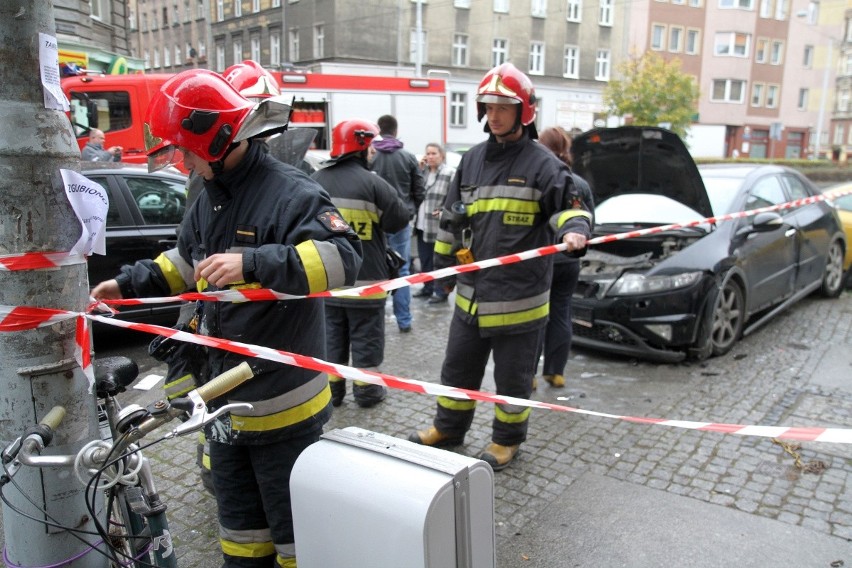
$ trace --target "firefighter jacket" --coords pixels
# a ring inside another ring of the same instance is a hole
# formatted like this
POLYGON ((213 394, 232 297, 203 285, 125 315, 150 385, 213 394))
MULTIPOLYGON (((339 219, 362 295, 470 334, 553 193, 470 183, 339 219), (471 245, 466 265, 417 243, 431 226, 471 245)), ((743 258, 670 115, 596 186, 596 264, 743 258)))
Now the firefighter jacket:
MULTIPOLYGON (((283 293, 302 295, 353 284, 361 263, 361 244, 332 203, 327 193, 304 173, 269 156, 260 145, 252 143, 238 166, 205 182, 205 189, 190 209, 176 249, 165 252, 156 259, 124 267, 117 279, 125 297, 169 295, 185 291, 194 285, 202 292, 218 289, 204 281, 193 281, 194 265, 210 255, 229 252, 242 254, 244 281, 228 288, 267 288, 283 293)), ((213 441, 235 444, 264 444, 320 430, 331 414, 330 393, 325 375, 314 371, 217 349, 209 349, 210 378, 248 359, 256 376, 220 398, 233 402, 251 402, 254 410, 233 412, 220 418, 207 435, 213 441)), ((208 335, 324 359, 325 355, 324 310, 320 299, 298 299, 285 301, 203 302, 200 332, 208 335)), ((222 399, 211 402, 214 408, 227 402, 222 399)))
MULTIPOLYGON (((312 176, 330 195, 334 204, 361 240, 363 251, 363 261, 355 285, 362 286, 389 279, 389 272, 386 260, 387 243, 385 233, 392 233, 402 230, 408 222, 408 209, 393 187, 378 175, 369 171, 366 161, 359 152, 346 155, 331 165, 316 172, 312 176)), ((379 307, 384 305, 388 292, 380 292, 369 296, 329 297, 324 301, 329 305, 356 307, 379 307)))
MULTIPOLYGON (((498 143, 493 136, 464 154, 448 193, 445 210, 459 200, 465 206, 467 230, 440 228, 435 247, 436 269, 454 264, 456 251, 462 246, 470 249, 474 260, 479 261, 559 243, 567 232, 575 232, 590 236, 592 216, 573 182, 569 168, 542 145, 524 135, 518 142, 498 143)), ((552 273, 552 254, 512 264, 458 274, 455 315, 478 326, 483 337, 523 332, 545 326, 549 311, 549 291, 552 273)))

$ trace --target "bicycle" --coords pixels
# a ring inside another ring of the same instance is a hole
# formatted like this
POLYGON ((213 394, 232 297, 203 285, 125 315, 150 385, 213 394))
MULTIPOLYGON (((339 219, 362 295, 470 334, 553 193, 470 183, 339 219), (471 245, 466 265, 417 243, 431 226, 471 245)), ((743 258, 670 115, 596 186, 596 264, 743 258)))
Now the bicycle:
POLYGON ((56 406, 38 423, 6 447, 1 454, 3 473, 0 477, 0 499, 19 514, 49 526, 69 531, 88 546, 88 550, 104 555, 114 567, 143 567, 176 568, 177 560, 166 516, 166 504, 162 502, 156 489, 150 465, 142 450, 162 440, 195 432, 225 413, 235 410, 251 410, 249 403, 227 404, 209 413, 207 402, 226 393, 254 375, 251 367, 245 362, 189 392, 186 396, 172 400, 160 399, 144 407, 134 403, 122 408, 116 397, 138 378, 138 365, 128 358, 118 356, 96 361, 96 390, 102 439, 88 442, 76 454, 42 456, 41 452, 49 445, 66 412, 64 407, 56 406), (72 468, 78 480, 85 486, 86 505, 95 531, 62 526, 45 511, 39 511, 46 519, 39 519, 14 507, 2 493, 21 466, 72 468), (183 422, 157 440, 140 447, 136 442, 177 417, 183 422), (94 538, 100 538, 99 542, 90 542, 94 538))

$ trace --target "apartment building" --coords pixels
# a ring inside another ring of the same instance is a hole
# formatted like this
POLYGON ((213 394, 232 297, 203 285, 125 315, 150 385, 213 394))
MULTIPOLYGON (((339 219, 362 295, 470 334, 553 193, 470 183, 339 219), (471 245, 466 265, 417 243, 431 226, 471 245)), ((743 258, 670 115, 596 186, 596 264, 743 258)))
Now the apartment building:
POLYGON ((141 71, 145 68, 142 61, 132 56, 132 38, 128 28, 127 3, 123 0, 64 0, 53 3, 55 26, 59 50, 59 60, 61 71, 65 74, 86 71, 108 73, 123 73, 141 71))
POLYGON ((473 99, 479 79, 494 65, 509 60, 532 77, 539 100, 539 127, 559 125, 569 129, 616 123, 603 106, 602 91, 625 58, 653 50, 668 59, 680 59, 683 71, 694 76, 702 92, 691 136, 708 155, 755 157, 845 157, 850 147, 850 93, 852 58, 848 20, 852 0, 569 0, 365 0, 358 2, 335 0, 129 0, 137 19, 138 54, 152 71, 179 71, 194 65, 219 70, 250 57, 271 68, 292 68, 315 73, 440 77, 446 79, 448 106, 447 139, 451 146, 465 147, 483 139, 473 99))

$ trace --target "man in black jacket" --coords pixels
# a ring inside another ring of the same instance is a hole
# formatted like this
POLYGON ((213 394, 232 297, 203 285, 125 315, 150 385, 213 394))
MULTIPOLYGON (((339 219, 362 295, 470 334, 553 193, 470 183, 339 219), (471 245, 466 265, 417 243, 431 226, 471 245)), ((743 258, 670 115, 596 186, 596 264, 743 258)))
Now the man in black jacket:
MULTIPOLYGON (((367 154, 371 142, 378 134, 377 126, 366 121, 357 119, 344 121, 335 126, 332 133, 331 165, 321 169, 311 176, 328 191, 332 201, 362 241, 363 261, 356 285, 362 286, 388 279, 390 275, 386 259, 387 233, 397 232, 407 225, 409 217, 408 210, 394 188, 380 177, 368 171, 367 154)), ((385 335, 384 310, 387 292, 381 292, 368 296, 335 297, 325 298, 328 361, 348 365, 351 351, 352 365, 360 369, 377 370, 383 360, 385 335)), ((355 402, 364 408, 376 405, 386 397, 386 390, 384 386, 355 381, 352 389, 355 402)), ((331 375, 329 379, 334 407, 342 404, 346 391, 346 383, 342 377, 331 375)))
MULTIPOLYGON (((327 193, 304 173, 271 157, 255 140, 285 129, 290 109, 279 96, 256 105, 243 97, 220 74, 200 69, 182 72, 166 82, 149 106, 145 122, 150 170, 176 163, 182 152, 185 166, 204 178, 204 190, 190 209, 176 249, 169 250, 156 259, 123 267, 120 276, 97 285, 91 293, 97 299, 171 295, 195 288, 200 291, 267 288, 287 294, 304 295, 353 284, 361 263, 361 243, 332 203, 327 193)), ((207 352, 211 377, 249 358, 256 377, 226 394, 229 402, 251 402, 252 410, 221 415, 205 432, 210 443, 211 469, 218 507, 220 540, 226 567, 296 567, 294 536, 289 489, 289 475, 300 452, 317 440, 331 413, 331 395, 326 375, 309 370, 212 348, 207 352)), ((319 358, 325 358, 323 302, 316 300, 203 303, 199 333, 319 358)), ((227 401, 216 399, 209 404, 214 409, 227 401)))
MULTIPOLYGON (((425 195, 425 183, 415 156, 403 148, 403 144, 397 137, 398 122, 392 115, 383 115, 377 120, 381 139, 373 142, 376 153, 371 164, 371 168, 394 187, 408 208, 409 220, 413 219, 425 195)), ((393 295, 393 308, 399 330, 404 333, 412 330, 412 320, 410 312, 411 291, 408 286, 395 291, 393 295)), ((389 245, 405 259, 405 263, 399 272, 399 276, 408 276, 410 272, 411 248, 411 226, 407 224, 402 229, 388 235, 389 245)))

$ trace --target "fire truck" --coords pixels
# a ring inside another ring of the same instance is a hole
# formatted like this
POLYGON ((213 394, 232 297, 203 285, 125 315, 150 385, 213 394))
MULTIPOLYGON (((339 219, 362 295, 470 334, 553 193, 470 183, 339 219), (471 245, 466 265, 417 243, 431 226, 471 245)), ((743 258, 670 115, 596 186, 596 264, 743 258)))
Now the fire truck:
POLYGON ((280 85, 283 94, 294 97, 291 118, 291 128, 308 127, 318 130, 314 144, 317 149, 326 150, 331 147, 331 129, 340 121, 357 118, 375 122, 381 115, 388 114, 395 116, 399 124, 399 137, 405 143, 405 147, 415 154, 424 152, 427 144, 436 142, 445 145, 447 133, 446 85, 444 79, 323 74, 315 73, 273 72, 280 85))
MULTIPOLYGON (((399 122, 399 137, 412 153, 421 153, 430 142, 446 143, 446 88, 444 79, 275 72, 284 95, 293 97, 293 110, 291 114, 291 128, 314 128, 317 133, 312 147, 327 151, 331 146, 331 129, 340 121, 355 118, 376 121, 382 114, 393 114, 399 122)), ((62 78, 62 88, 72 105, 69 114, 81 150, 89 140, 90 129, 97 128, 105 132, 107 146, 119 145, 124 149, 122 161, 145 164, 146 156, 143 132, 143 121, 150 99, 172 75, 166 74, 131 74, 127 75, 85 75, 62 78)))

